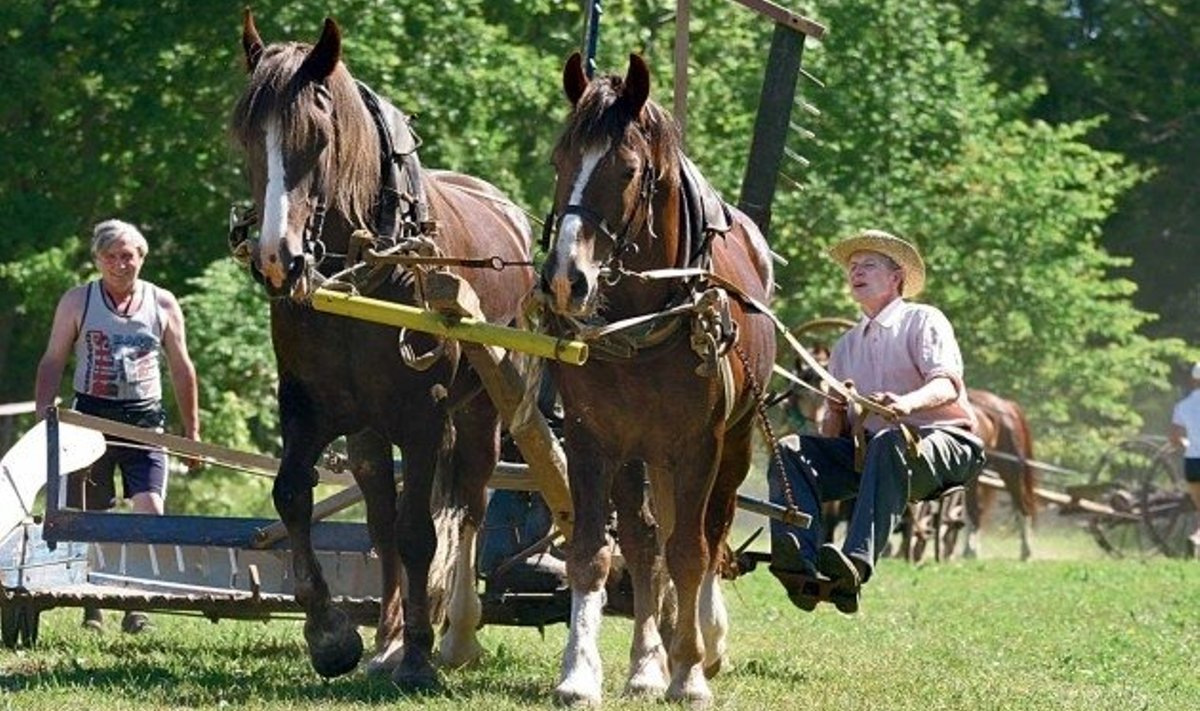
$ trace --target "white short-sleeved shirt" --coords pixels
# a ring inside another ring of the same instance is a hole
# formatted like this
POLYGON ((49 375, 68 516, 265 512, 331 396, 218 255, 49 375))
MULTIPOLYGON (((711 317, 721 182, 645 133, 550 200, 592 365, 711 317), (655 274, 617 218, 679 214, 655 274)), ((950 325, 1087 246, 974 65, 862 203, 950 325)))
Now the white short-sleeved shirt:
MULTIPOLYGON (((854 380, 855 390, 864 395, 887 391, 900 395, 916 390, 936 377, 948 377, 954 384, 958 393, 956 400, 940 407, 915 413, 905 418, 905 422, 914 425, 951 425, 974 431, 976 427, 975 414, 967 399, 967 391, 963 378, 963 360, 949 320, 935 307, 896 299, 872 319, 865 316, 835 344, 828 369, 839 380, 854 380)), ((879 415, 870 414, 864 426, 871 431, 878 431, 889 426, 879 415)))
POLYGON ((1193 390, 1189 395, 1178 402, 1173 409, 1172 423, 1186 429, 1188 444, 1183 457, 1190 459, 1200 459, 1200 388, 1193 390))

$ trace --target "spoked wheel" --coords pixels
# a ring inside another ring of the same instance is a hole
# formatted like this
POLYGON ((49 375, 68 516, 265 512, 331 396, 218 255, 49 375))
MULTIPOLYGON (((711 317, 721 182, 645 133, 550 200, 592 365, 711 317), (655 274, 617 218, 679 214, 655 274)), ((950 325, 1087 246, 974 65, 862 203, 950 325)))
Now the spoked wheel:
POLYGON ((928 545, 934 542, 938 532, 934 503, 927 501, 916 501, 909 504, 901 524, 901 540, 899 556, 911 563, 916 564, 921 562, 924 557, 928 545))
POLYGON ((951 560, 955 558, 960 533, 966 525, 966 490, 961 487, 956 487, 941 496, 938 503, 939 512, 937 518, 938 535, 936 551, 936 560, 940 562, 951 560))
POLYGON ((1162 554, 1169 557, 1190 557, 1192 553, 1192 544, 1188 537, 1196 530, 1197 513, 1187 492, 1180 468, 1180 457, 1168 447, 1165 439, 1159 438, 1159 447, 1157 455, 1145 471, 1140 492, 1141 509, 1146 527, 1152 539, 1162 554))
MULTIPOLYGON (((776 369, 788 372, 807 385, 800 385, 789 379, 786 389, 768 399, 768 405, 782 404, 785 428, 796 432, 815 431, 818 427, 824 404, 825 387, 816 373, 791 346, 781 341, 777 354, 776 369)), ((833 343, 842 333, 855 325, 856 321, 838 317, 815 318, 790 329, 789 334, 802 344, 819 364, 825 366, 833 343)))
MULTIPOLYGON (((1163 452, 1163 437, 1139 437, 1123 441, 1105 453, 1092 479, 1093 485, 1104 485, 1099 501, 1113 508, 1115 514, 1097 514, 1089 522, 1089 530, 1103 549, 1117 557, 1142 557, 1165 551, 1158 541, 1163 536, 1172 537, 1174 529, 1184 524, 1171 515, 1172 507, 1163 507, 1161 486, 1175 477, 1163 452), (1154 517, 1146 517, 1149 510, 1155 511, 1154 517)), ((1181 543, 1186 544, 1187 530, 1181 543)))

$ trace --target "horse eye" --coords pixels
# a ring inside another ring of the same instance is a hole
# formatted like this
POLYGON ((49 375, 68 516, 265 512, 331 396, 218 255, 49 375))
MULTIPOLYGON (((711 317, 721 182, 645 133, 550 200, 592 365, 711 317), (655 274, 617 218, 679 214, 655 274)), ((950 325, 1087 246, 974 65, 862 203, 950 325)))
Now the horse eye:
POLYGON ((328 87, 323 84, 317 84, 315 91, 315 98, 317 106, 322 110, 327 112, 330 111, 332 103, 332 96, 328 87))

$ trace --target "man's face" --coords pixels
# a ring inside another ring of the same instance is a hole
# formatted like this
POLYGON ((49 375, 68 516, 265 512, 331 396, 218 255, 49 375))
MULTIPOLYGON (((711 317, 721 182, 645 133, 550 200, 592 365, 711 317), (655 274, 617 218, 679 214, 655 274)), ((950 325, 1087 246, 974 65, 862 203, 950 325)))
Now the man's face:
POLYGON ((144 260, 132 241, 124 238, 112 241, 96 258, 96 262, 104 278, 115 284, 130 284, 137 279, 144 260))
POLYGON ((903 273, 889 258, 879 253, 868 251, 859 251, 851 255, 846 270, 847 280, 853 299, 869 312, 873 309, 878 310, 900 295, 903 273))

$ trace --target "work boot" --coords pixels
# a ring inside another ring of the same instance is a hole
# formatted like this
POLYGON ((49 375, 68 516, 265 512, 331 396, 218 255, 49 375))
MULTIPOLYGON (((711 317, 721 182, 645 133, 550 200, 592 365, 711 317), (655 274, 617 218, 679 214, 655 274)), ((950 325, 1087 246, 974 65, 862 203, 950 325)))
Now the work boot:
POLYGON ((824 544, 818 551, 816 564, 819 572, 835 583, 829 599, 841 613, 852 614, 858 612, 863 572, 857 562, 853 560, 834 544, 824 544))
POLYGON ((814 610, 821 599, 820 592, 821 588, 819 576, 813 563, 803 557, 797 537, 789 532, 779 535, 773 536, 771 542, 771 563, 769 570, 780 582, 784 587, 792 604, 803 611, 810 612, 814 610))
POLYGON ((122 621, 122 631, 129 634, 139 634, 153 629, 153 624, 150 619, 145 613, 134 611, 127 611, 122 621))
POLYGON ((85 606, 84 611, 82 626, 85 629, 98 633, 103 632, 103 612, 98 608, 90 606, 85 606))

